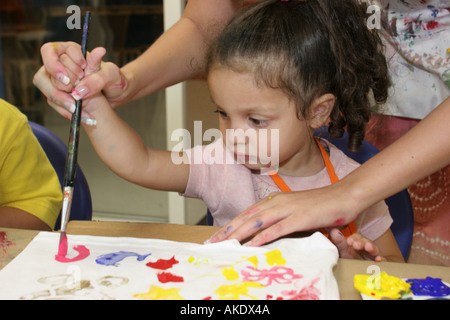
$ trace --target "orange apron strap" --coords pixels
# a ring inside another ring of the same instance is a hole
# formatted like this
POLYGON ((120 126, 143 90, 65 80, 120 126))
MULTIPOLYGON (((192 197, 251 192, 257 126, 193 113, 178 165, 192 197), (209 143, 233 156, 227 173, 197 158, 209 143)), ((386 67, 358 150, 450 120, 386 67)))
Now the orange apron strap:
POLYGON ((334 168, 329 158, 328 154, 325 150, 323 146, 315 136, 315 140, 319 148, 326 167, 328 173, 332 184, 333 184, 339 181, 339 179, 336 174, 334 170, 334 168))
POLYGON ((275 183, 282 192, 291 192, 291 190, 277 173, 274 173, 270 175, 270 176, 275 183))
MULTIPOLYGON (((333 166, 329 158, 328 154, 325 150, 323 146, 315 136, 315 140, 319 148, 327 170, 329 176, 332 184, 336 183, 339 179, 336 174, 333 166)), ((291 190, 277 173, 275 171, 269 175, 282 192, 291 192, 291 190)), ((340 230, 346 238, 353 234, 357 232, 357 229, 353 221, 345 228, 340 230)), ((320 231, 328 238, 330 238, 325 228, 321 228, 320 231)))

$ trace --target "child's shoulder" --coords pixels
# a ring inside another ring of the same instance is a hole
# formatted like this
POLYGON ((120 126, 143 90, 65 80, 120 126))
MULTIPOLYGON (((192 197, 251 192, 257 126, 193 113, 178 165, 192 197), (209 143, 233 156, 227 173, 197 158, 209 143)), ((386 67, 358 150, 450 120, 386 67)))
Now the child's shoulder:
POLYGON ((12 124, 9 122, 23 122, 27 120, 26 116, 16 107, 6 101, 2 99, 0 99, 0 111, 2 122, 5 123, 12 124))

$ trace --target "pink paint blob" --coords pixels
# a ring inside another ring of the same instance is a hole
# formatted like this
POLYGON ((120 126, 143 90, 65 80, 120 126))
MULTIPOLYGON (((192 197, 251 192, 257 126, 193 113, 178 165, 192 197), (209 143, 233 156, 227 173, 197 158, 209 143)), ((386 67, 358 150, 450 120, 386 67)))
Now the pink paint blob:
POLYGON ((294 290, 282 291, 281 294, 287 296, 284 298, 291 300, 320 300, 320 295, 321 293, 319 289, 315 287, 315 285, 320 279, 320 277, 316 277, 318 278, 313 279, 310 284, 298 291, 294 290))
POLYGON ((160 259, 155 262, 150 262, 146 264, 147 266, 155 269, 166 270, 172 267, 173 265, 178 263, 178 262, 173 256, 172 258, 167 260, 161 259, 160 259))
POLYGON ((168 272, 162 272, 157 274, 158 280, 163 283, 172 282, 184 282, 184 278, 180 276, 178 276, 168 272))
POLYGON ((261 210, 259 207, 253 207, 255 208, 251 208, 247 210, 244 214, 246 215, 250 215, 258 212, 261 210))
POLYGON ((60 237, 61 237, 58 250, 58 254, 56 255, 64 257, 67 255, 68 247, 68 242, 67 238, 66 233, 61 233, 60 237))
POLYGON ((242 269, 241 273, 243 277, 243 281, 257 282, 265 286, 270 286, 274 282, 281 284, 288 284, 292 283, 296 279, 300 279, 304 276, 295 273, 291 268, 280 266, 275 266, 270 269, 266 269, 260 270, 253 267, 247 267, 248 270, 242 269))
POLYGON ((72 258, 69 258, 64 255, 60 255, 59 253, 55 256, 55 260, 59 262, 66 263, 74 262, 83 260, 89 256, 90 255, 90 251, 86 247, 82 245, 77 245, 79 246, 74 246, 73 249, 79 253, 78 255, 72 258))

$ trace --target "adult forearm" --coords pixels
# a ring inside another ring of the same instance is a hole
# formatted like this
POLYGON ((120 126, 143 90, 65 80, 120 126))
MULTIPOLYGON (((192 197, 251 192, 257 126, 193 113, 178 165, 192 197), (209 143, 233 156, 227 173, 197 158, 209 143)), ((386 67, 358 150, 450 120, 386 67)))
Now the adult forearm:
POLYGON ((223 29, 228 22, 242 7, 242 0, 190 0, 187 5, 182 17, 177 23, 164 33, 139 57, 121 68, 121 72, 125 78, 127 85, 123 94, 114 100, 109 101, 116 107, 143 97, 156 91, 191 78, 203 70, 207 51, 212 41, 223 29))
POLYGON ((422 121, 401 138, 385 149, 342 180, 343 184, 342 189, 351 191, 351 196, 355 201, 355 206, 359 207, 361 211, 373 204, 398 192, 427 176, 450 164, 450 144, 448 140, 450 136, 450 127, 448 123, 450 116, 450 97, 422 121))
POLYGON ((188 19, 181 19, 174 27, 165 33, 150 47, 138 58, 121 68, 121 72, 126 79, 127 84, 126 91, 117 99, 110 102, 116 106, 122 105, 141 98, 162 89, 193 77, 200 72, 203 65, 204 57, 206 49, 203 40, 193 24, 188 19))

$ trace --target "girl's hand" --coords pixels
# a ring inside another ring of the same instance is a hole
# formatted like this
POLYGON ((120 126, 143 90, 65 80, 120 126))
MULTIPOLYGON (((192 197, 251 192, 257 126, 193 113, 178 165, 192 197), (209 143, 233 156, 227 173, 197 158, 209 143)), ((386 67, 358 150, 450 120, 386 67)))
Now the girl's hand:
POLYGON ((360 234, 356 233, 347 238, 345 238, 341 232, 337 228, 331 229, 330 235, 332 242, 337 246, 340 258, 351 259, 370 260, 378 262, 383 261, 388 261, 385 257, 380 256, 380 251, 378 247, 370 240, 364 237, 360 234))
POLYGON ((342 191, 339 186, 336 184, 327 187, 305 191, 282 193, 274 193, 249 208, 223 227, 208 240, 212 243, 230 239, 244 240, 254 236, 246 245, 251 246, 259 246, 295 232, 311 230, 317 229, 321 227, 345 225, 354 220, 359 213, 349 195, 344 197, 342 191))
MULTIPOLYGON (((126 86, 126 81, 120 72, 120 69, 112 63, 105 63, 101 61, 106 52, 104 48, 95 48, 88 54, 85 60, 82 54, 80 46, 73 42, 58 42, 54 43, 47 43, 42 46, 41 53, 44 65, 38 71, 34 76, 33 83, 47 98, 48 103, 59 113, 65 117, 69 118, 74 109, 76 100, 94 95, 102 91, 106 97, 112 99, 120 95, 123 90, 126 86)), ((84 113, 83 117, 89 116, 84 113)))

